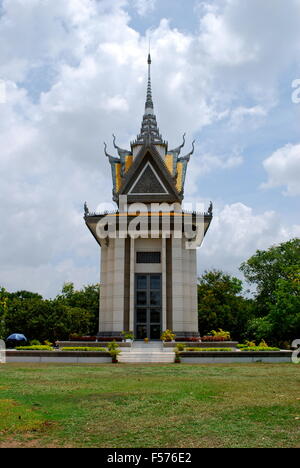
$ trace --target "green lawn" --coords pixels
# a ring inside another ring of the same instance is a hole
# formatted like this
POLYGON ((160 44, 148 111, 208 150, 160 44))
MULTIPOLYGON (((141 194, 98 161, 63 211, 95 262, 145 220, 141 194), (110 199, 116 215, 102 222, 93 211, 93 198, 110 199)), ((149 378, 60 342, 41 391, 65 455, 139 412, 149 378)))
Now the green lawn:
POLYGON ((133 447, 189 448, 194 447, 300 447, 300 366, 292 364, 190 365, 179 364, 163 365, 58 365, 9 364, 0 366, 0 447, 106 447, 110 448, 133 447))

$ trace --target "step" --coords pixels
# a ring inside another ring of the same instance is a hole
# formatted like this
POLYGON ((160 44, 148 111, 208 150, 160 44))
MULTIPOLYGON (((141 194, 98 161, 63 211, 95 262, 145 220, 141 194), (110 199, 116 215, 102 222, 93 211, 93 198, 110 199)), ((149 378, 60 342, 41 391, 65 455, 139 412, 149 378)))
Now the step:
POLYGON ((150 351, 146 352, 142 352, 132 351, 130 352, 123 352, 119 355, 118 360, 119 362, 128 363, 136 363, 143 362, 145 363, 149 362, 166 363, 173 363, 175 359, 175 353, 157 352, 152 352, 150 351))
POLYGON ((163 345, 160 343, 149 343, 147 344, 140 342, 136 343, 133 343, 132 348, 133 349, 141 349, 145 350, 150 349, 158 349, 162 350, 163 349, 163 345))

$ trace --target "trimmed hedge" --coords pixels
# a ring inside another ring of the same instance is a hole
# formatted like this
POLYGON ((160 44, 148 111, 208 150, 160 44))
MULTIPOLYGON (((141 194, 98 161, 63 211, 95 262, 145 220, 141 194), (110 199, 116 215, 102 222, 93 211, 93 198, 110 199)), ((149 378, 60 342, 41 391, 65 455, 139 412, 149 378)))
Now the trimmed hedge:
POLYGON ((37 346, 39 345, 34 345, 36 346, 26 346, 16 347, 16 350, 25 351, 53 351, 53 348, 49 346, 43 345, 37 346))
POLYGON ((251 347, 243 345, 238 345, 238 348, 242 351, 263 352, 261 351, 280 351, 280 349, 276 347, 263 347, 259 346, 251 347))
POLYGON ((185 348, 184 352, 185 351, 202 352, 230 352, 233 350, 230 348, 185 348))
POLYGON ((71 351, 78 351, 99 352, 108 352, 108 350, 104 348, 90 347, 65 347, 60 350, 64 352, 71 351))

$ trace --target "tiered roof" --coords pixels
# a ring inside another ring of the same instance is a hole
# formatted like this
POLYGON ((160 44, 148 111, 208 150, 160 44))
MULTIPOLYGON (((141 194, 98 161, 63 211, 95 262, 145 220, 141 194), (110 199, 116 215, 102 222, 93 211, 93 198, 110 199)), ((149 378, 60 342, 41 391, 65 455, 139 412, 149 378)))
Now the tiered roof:
MULTIPOLYGON (((148 58, 148 80, 144 115, 142 120, 141 129, 135 141, 131 143, 131 150, 123 149, 116 145, 116 138, 114 135, 113 144, 118 153, 118 158, 107 153, 107 148, 105 143, 105 153, 110 162, 112 171, 113 191, 113 199, 118 203, 119 194, 124 192, 124 187, 129 185, 128 176, 133 177, 138 177, 139 173, 134 174, 129 170, 137 159, 145 158, 149 151, 155 157, 159 156, 164 168, 169 174, 165 174, 165 178, 172 180, 172 191, 177 193, 177 201, 181 201, 183 197, 185 179, 187 170, 187 166, 191 156, 194 152, 194 141, 192 151, 183 157, 180 156, 181 151, 185 144, 185 133, 183 137, 183 143, 178 147, 168 151, 168 143, 163 140, 159 130, 153 104, 151 78, 151 66, 152 62, 150 52, 148 58)), ((149 196, 151 195, 151 183, 146 185, 149 196)), ((135 167, 141 167, 137 164, 134 164, 135 167)), ((148 171, 149 176, 151 171, 148 171)))

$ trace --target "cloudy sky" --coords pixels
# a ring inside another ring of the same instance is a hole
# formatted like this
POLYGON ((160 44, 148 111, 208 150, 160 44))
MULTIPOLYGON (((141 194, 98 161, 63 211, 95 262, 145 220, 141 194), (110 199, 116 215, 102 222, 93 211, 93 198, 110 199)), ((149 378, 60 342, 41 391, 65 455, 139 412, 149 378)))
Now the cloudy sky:
POLYGON ((160 130, 171 146, 178 146, 185 131, 188 136, 188 148, 195 137, 197 142, 196 151, 190 164, 186 185, 186 200, 214 204, 215 217, 199 254, 199 274, 205 269, 218 268, 237 275, 239 264, 259 249, 300 235, 299 203, 300 189, 300 106, 296 80, 300 78, 300 0, 213 0, 0 0, 0 171, 1 175, 0 284, 9 290, 28 289, 50 297, 55 296, 65 281, 74 281, 77 287, 99 281, 99 249, 83 222, 83 204, 86 200, 91 210, 111 201, 111 171, 103 152, 103 140, 107 142, 112 153, 112 133, 116 133, 120 146, 128 146, 139 130, 145 102, 148 42, 151 35, 153 97, 160 130))

